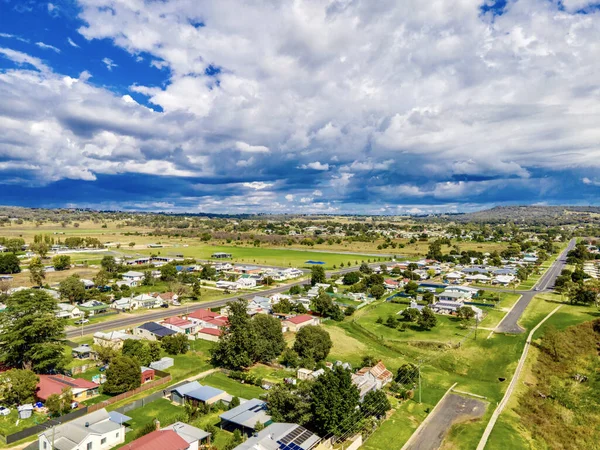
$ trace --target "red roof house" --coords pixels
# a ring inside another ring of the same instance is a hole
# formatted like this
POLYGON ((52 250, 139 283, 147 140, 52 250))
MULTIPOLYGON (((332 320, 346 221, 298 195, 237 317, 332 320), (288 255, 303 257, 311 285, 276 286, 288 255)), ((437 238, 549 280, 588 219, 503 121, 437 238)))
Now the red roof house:
POLYGON ((75 379, 64 375, 39 375, 39 381, 37 386, 36 397, 45 402, 51 394, 56 394, 60 395, 65 388, 70 388, 73 394, 74 401, 82 401, 88 399, 98 394, 98 385, 90 381, 79 378, 75 379))
POLYGON ((122 447, 123 449, 134 450, 185 450, 189 448, 189 443, 176 432, 172 430, 157 430, 137 439, 122 447))
POLYGON ((319 325, 319 320, 317 317, 306 314, 295 316, 287 319, 282 322, 283 327, 287 327, 288 330, 294 332, 299 331, 302 327, 310 325, 319 325))

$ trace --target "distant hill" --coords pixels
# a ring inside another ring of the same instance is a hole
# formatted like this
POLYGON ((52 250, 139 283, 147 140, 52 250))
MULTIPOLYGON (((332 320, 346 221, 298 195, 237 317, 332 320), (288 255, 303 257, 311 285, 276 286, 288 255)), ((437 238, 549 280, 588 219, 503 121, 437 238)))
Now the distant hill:
POLYGON ((471 213, 451 215, 441 215, 436 218, 447 221, 463 222, 498 223, 506 223, 510 222, 531 224, 548 225, 561 225, 583 223, 589 223, 600 224, 600 207, 588 206, 539 206, 526 205, 522 206, 500 206, 489 209, 471 213))

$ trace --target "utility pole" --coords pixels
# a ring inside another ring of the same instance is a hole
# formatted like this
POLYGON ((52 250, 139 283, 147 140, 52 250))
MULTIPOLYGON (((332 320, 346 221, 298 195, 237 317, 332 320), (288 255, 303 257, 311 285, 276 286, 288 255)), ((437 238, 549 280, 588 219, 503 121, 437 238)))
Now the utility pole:
POLYGON ((419 360, 418 371, 418 375, 419 393, 419 404, 421 404, 422 400, 422 391, 421 386, 422 388, 421 377, 421 368, 422 360, 419 360))

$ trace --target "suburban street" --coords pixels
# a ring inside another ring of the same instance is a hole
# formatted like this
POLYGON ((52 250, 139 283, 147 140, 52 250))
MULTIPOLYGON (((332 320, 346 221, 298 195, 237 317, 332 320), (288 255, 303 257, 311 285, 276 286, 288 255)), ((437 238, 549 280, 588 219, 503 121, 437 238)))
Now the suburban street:
POLYGON ((566 264, 566 254, 575 247, 576 240, 572 239, 565 250, 559 255, 555 261, 547 270, 532 290, 524 291, 515 291, 521 293, 521 297, 514 306, 497 327, 495 332, 502 333, 520 333, 524 332, 523 328, 518 325, 518 322, 527 307, 536 295, 543 292, 550 292, 556 279, 564 268, 566 264))

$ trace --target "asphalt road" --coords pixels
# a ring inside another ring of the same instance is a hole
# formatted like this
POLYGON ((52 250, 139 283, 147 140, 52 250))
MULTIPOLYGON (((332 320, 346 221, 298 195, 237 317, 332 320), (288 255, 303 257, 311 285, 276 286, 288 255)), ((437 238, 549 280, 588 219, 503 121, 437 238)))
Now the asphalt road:
POLYGON ((439 449, 447 432, 453 424, 461 421, 479 418, 484 415, 486 407, 486 403, 480 400, 469 398, 454 394, 448 394, 442 401, 433 413, 433 416, 429 417, 427 425, 419 430, 418 434, 413 437, 411 443, 405 448, 412 450, 434 450, 439 449))
MULTIPOLYGON (((70 329, 66 331, 67 338, 73 338, 91 334, 101 331, 127 328, 144 322, 160 320, 177 315, 190 313, 199 309, 211 308, 225 305, 228 302, 239 298, 250 299, 256 296, 268 296, 278 293, 287 291, 291 286, 305 284, 309 282, 308 280, 302 280, 275 287, 267 290, 263 290, 250 293, 237 294, 227 298, 198 304, 186 305, 178 307, 160 308, 159 310, 149 311, 143 314, 134 314, 112 320, 70 329)), ((349 267, 326 273, 328 277, 336 274, 341 275, 349 272, 358 270, 358 267, 349 267)), ((381 262, 369 264, 373 267, 379 266, 381 262)))
POLYGON ((569 243, 566 249, 564 250, 531 290, 527 291, 515 291, 522 294, 520 298, 511 310, 497 327, 495 332, 500 333, 510 333, 514 334, 523 333, 525 330, 517 324, 525 310, 532 300, 535 295, 544 292, 548 292, 552 290, 556 279, 564 268, 566 264, 566 254, 575 247, 576 240, 572 239, 569 243))

